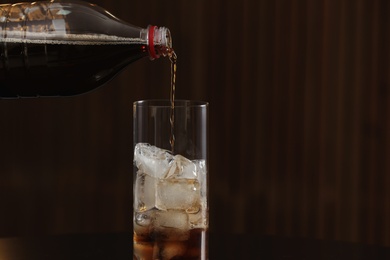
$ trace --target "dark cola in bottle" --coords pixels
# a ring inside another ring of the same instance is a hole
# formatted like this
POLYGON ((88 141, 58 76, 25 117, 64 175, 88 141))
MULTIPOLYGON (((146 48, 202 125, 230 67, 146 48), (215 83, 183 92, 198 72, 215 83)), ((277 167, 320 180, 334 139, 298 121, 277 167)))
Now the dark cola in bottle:
POLYGON ((59 1, 55 0, 30 3, 4 4, 0 5, 0 98, 50 96, 68 96, 80 94, 93 90, 107 82, 129 64, 143 57, 149 57, 155 59, 161 56, 172 56, 171 39, 169 29, 162 27, 150 26, 142 28, 125 23, 98 6, 80 1, 59 1))

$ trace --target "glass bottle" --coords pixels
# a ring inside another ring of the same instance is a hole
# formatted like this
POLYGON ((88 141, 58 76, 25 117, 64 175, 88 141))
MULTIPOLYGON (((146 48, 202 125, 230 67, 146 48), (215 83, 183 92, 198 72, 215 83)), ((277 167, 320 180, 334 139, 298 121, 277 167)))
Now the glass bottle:
POLYGON ((163 27, 150 26, 142 28, 125 23, 100 7, 82 1, 62 1, 54 0, 29 3, 7 4, 0 5, 0 98, 47 96, 68 96, 80 94, 93 90, 112 79, 119 71, 140 58, 147 57, 154 59, 164 56, 171 56, 172 52, 171 36, 169 30, 163 27))

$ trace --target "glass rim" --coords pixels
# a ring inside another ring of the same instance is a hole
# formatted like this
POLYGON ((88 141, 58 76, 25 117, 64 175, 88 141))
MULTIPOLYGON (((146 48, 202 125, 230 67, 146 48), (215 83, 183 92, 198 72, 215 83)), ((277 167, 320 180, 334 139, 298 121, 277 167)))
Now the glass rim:
MULTIPOLYGON (((143 100, 140 100, 132 102, 134 106, 139 107, 171 107, 171 101, 168 99, 147 99, 143 100)), ((179 99, 174 101, 174 104, 175 108, 184 107, 208 107, 209 103, 207 101, 195 100, 191 100, 179 99)))

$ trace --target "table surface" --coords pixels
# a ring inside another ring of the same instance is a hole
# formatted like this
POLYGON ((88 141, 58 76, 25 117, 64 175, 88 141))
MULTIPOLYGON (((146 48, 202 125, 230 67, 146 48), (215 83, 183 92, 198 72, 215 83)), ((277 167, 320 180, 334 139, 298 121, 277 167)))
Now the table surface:
MULTIPOLYGON (((341 260, 368 259, 372 260, 379 259, 390 259, 390 248, 376 246, 334 241, 328 241, 299 238, 289 238, 266 236, 227 234, 210 234, 209 241, 209 259, 260 259, 291 260, 295 259, 304 260, 312 259, 341 260)), ((38 237, 8 238, 0 238, 0 260, 32 260, 36 259, 43 260, 49 259, 62 260, 93 260, 108 259, 112 260, 117 259, 132 259, 132 235, 129 233, 112 233, 108 234, 79 234, 38 237)))

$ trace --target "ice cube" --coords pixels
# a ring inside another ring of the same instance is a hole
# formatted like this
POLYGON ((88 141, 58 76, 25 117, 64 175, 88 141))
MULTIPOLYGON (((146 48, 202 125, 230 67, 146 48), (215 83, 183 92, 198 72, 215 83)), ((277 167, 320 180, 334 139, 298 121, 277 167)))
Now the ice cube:
POLYGON ((157 184, 156 199, 156 207, 161 210, 178 209, 187 211, 188 213, 195 212, 199 211, 200 205, 200 185, 198 181, 194 179, 165 179, 163 180, 158 180, 157 184))
POLYGON ((188 239, 189 235, 189 230, 190 226, 189 224, 188 215, 184 211, 178 210, 170 210, 166 211, 156 211, 153 224, 154 231, 161 236, 163 236, 165 241, 170 241, 174 240, 179 241, 188 239))
MULTIPOLYGON (((161 255, 162 259, 183 259, 182 256, 186 253, 187 249, 187 241, 177 242, 179 241, 174 241, 170 242, 164 242, 160 249, 159 255, 161 255)), ((153 259, 157 259, 159 258, 155 258, 153 259)), ((195 259, 197 258, 192 258, 195 259)))
POLYGON ((207 202, 204 198, 201 203, 201 207, 199 211, 188 214, 190 227, 191 229, 196 228, 204 228, 208 226, 207 219, 208 219, 207 202))
POLYGON ((197 178, 201 185, 201 196, 202 198, 206 198, 207 196, 207 176, 206 161, 204 160, 197 160, 192 162, 196 165, 197 173, 197 178))
POLYGON ((173 155, 169 151, 144 143, 139 143, 135 146, 134 153, 134 163, 137 168, 141 171, 153 177, 159 178, 163 178, 166 174, 171 162, 173 159, 173 155))
POLYGON ((170 163, 169 168, 166 174, 165 178, 177 178, 196 179, 200 180, 201 176, 199 175, 205 172, 205 161, 203 160, 196 160, 192 161, 188 159, 181 155, 176 155, 170 163))
POLYGON ((197 178, 197 171, 196 166, 193 162, 186 158, 181 155, 176 155, 175 157, 174 155, 174 160, 171 164, 171 166, 168 172, 168 177, 182 178, 195 179, 197 178), (173 174, 169 173, 173 172, 173 174))
POLYGON ((150 176, 140 171, 137 172, 137 173, 134 190, 134 210, 138 212, 146 211, 151 209, 155 207, 156 201, 156 191, 157 179, 150 176))
POLYGON ((150 229, 152 228, 154 219, 155 211, 157 210, 148 210, 150 211, 140 212, 135 212, 134 217, 134 231, 138 237, 148 237, 149 235, 150 229))

